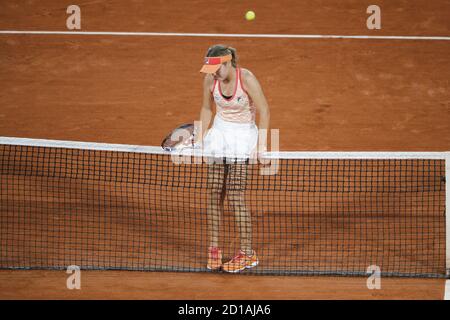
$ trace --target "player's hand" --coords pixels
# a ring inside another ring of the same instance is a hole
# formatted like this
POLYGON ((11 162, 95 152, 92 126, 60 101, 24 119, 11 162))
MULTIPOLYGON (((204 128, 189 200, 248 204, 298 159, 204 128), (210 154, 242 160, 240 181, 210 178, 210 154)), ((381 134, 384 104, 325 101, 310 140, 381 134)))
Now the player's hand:
POLYGON ((266 148, 255 148, 252 152, 250 156, 250 159, 252 163, 256 163, 261 164, 265 154, 267 152, 266 148))

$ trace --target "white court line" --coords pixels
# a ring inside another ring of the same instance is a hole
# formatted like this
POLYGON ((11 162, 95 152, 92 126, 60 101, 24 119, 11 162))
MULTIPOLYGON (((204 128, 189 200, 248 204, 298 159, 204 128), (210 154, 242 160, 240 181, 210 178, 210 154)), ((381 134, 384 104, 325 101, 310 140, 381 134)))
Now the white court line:
POLYGON ((126 32, 74 31, 24 31, 0 30, 0 34, 7 35, 12 34, 35 35, 83 35, 96 36, 100 35, 115 36, 150 36, 183 37, 221 37, 244 38, 286 38, 309 39, 357 39, 380 40, 423 40, 446 41, 450 41, 450 36, 377 36, 355 35, 316 35, 294 34, 226 34, 204 33, 178 33, 140 32, 126 32))
POLYGON ((444 301, 445 300, 450 300, 450 280, 446 280, 445 287, 444 301))

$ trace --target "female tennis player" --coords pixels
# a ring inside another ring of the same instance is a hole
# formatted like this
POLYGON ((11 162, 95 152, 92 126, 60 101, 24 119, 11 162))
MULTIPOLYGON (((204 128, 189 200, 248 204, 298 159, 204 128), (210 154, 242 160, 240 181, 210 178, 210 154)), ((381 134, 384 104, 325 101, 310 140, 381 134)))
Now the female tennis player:
POLYGON ((202 125, 203 149, 206 154, 216 155, 215 159, 222 159, 208 165, 208 218, 210 245, 208 252, 207 269, 214 270, 221 268, 225 271, 235 273, 258 265, 258 258, 252 247, 252 239, 251 216, 246 206, 245 199, 245 193, 248 159, 258 154, 266 151, 267 133, 270 115, 268 105, 258 80, 249 70, 237 67, 236 49, 222 45, 216 45, 208 49, 203 67, 200 72, 206 73, 204 80, 203 99, 203 105, 201 109, 200 118, 202 125), (222 264, 222 253, 219 247, 219 229, 225 194, 234 212, 240 238, 240 251, 229 261, 222 264), (214 100, 216 107, 216 112, 212 127, 208 130, 213 114, 211 105, 214 100), (259 114, 259 130, 255 123, 256 110, 259 114), (231 163, 228 159, 235 159, 231 163), (227 159, 224 164, 223 157, 227 159))

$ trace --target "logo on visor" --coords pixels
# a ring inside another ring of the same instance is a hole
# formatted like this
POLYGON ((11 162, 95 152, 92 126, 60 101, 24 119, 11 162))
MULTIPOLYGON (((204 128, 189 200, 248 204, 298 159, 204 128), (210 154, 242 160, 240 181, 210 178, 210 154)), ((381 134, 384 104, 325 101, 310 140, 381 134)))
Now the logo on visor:
POLYGON ((205 58, 205 60, 204 64, 209 64, 209 59, 207 58, 205 58))

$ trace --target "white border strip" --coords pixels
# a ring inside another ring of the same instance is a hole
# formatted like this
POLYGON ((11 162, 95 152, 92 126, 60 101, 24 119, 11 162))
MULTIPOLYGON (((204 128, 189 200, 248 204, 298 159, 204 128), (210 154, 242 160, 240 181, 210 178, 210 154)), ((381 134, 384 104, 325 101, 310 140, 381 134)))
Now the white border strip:
POLYGON ((445 211, 446 219, 446 230, 445 228, 446 236, 446 274, 447 278, 450 278, 450 184, 449 186, 450 178, 450 152, 447 152, 445 161, 446 163, 446 213, 445 211))
MULTIPOLYGON (((357 152, 307 152, 288 151, 284 152, 267 152, 265 158, 270 159, 446 159, 450 156, 450 152, 357 152)), ((51 147, 108 151, 131 152, 159 154, 165 154, 170 155, 171 153, 163 150, 158 146, 144 146, 136 145, 114 144, 87 142, 69 141, 25 138, 5 137, 0 137, 0 144, 9 145, 17 145, 41 147, 51 147)), ((186 155, 202 155, 201 150, 195 150, 189 149, 183 151, 175 152, 175 154, 186 155)), ((447 202, 449 201, 448 188, 447 190, 447 202)), ((447 166, 447 176, 449 169, 447 166)), ((450 163, 447 160, 447 165, 450 163)))
POLYGON ((450 280, 446 280, 445 285, 444 300, 450 300, 450 280))
POLYGON ((43 35, 83 35, 96 36, 100 35, 113 36, 159 36, 190 37, 221 37, 244 38, 283 38, 306 39, 359 39, 382 40, 425 40, 450 41, 450 36, 376 36, 354 35, 314 35, 292 34, 226 34, 204 33, 181 33, 159 32, 112 32, 90 31, 39 31, 25 30, 21 31, 7 30, 0 30, 0 34, 4 34, 43 35))
POLYGON ((335 152, 331 151, 317 151, 307 152, 288 151, 284 152, 268 152, 265 157, 269 159, 441 159, 445 159, 445 152, 393 152, 389 151, 381 152, 351 152, 339 151, 335 152))

